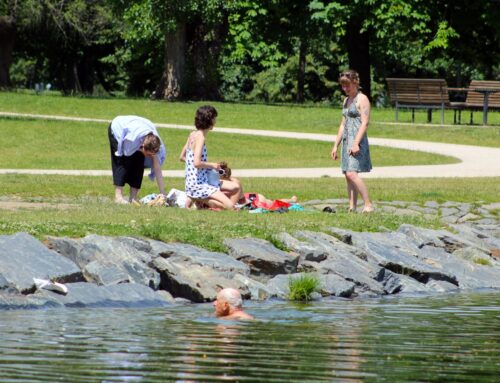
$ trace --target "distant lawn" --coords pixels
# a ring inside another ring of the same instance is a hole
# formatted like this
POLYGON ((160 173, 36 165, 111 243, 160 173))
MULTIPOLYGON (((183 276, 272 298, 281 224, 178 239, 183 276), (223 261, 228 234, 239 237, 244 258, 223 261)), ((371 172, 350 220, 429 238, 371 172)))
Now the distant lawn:
MULTIPOLYGON (((9 133, 0 135, 0 163, 2 168, 81 169, 110 169, 109 148, 107 133, 107 124, 102 124, 85 122, 0 118, 0 130, 9 133)), ((330 160, 331 143, 305 140, 260 137, 219 133, 216 130, 208 135, 207 144, 211 161, 226 160, 234 169, 257 168, 329 167, 339 167, 339 162, 330 160)), ((373 162, 379 166, 455 163, 457 159, 430 153, 420 152, 416 155, 412 151, 373 146, 371 148, 373 162)), ((183 169, 183 164, 178 160, 178 156, 189 134, 189 130, 162 129, 158 130, 167 147, 168 155, 164 169, 183 169)))
MULTIPOLYGON (((341 116, 340 107, 313 105, 300 106, 296 105, 271 105, 239 103, 203 102, 171 102, 153 101, 145 99, 107 98, 100 99, 96 98, 66 97, 50 94, 35 95, 18 92, 0 92, 0 111, 39 114, 46 114, 105 119, 110 120, 118 114, 137 114, 148 118, 157 123, 170 123, 188 125, 193 125, 194 114, 198 106, 209 103, 215 105, 219 112, 218 126, 234 128, 257 129, 336 134, 341 116)), ((369 129, 369 135, 376 137, 395 138, 454 143, 472 145, 500 147, 500 111, 489 111, 489 128, 479 125, 482 119, 480 112, 475 112, 475 121, 479 124, 474 126, 462 125, 444 127, 439 125, 439 113, 434 113, 434 126, 394 125, 394 110, 390 108, 372 108, 372 124, 369 129)), ((416 123, 426 123, 426 112, 416 112, 416 123)), ((400 115, 400 122, 411 122, 410 112, 402 111, 400 115)), ((453 111, 445 111, 445 123, 449 124, 453 123, 453 111)), ((469 112, 464 112, 462 117, 464 122, 469 120, 469 112)))

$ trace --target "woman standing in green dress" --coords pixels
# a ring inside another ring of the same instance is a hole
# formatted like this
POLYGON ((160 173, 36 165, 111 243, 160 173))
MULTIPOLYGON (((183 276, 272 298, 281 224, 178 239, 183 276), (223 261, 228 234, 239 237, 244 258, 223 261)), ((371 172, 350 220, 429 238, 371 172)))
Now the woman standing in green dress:
POLYGON ((349 211, 356 211, 358 194, 360 194, 364 202, 364 207, 362 212, 368 213, 373 211, 373 206, 369 198, 368 190, 363 180, 360 178, 359 173, 364 172, 368 172, 372 169, 367 132, 370 114, 370 103, 366 95, 361 92, 359 88, 359 76, 357 72, 353 70, 348 70, 340 74, 339 82, 343 91, 347 96, 343 104, 343 116, 331 154, 333 160, 337 159, 338 146, 342 142, 342 171, 346 179, 349 199, 349 211))

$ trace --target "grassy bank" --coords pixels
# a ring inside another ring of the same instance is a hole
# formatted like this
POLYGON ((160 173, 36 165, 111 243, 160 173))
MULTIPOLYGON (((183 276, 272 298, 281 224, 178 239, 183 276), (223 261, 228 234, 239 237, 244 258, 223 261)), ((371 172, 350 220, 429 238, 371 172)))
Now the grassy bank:
MULTIPOLYGON (((11 210, 6 210, 4 205, 0 219, 0 232, 6 234, 24 230, 40 238, 48 235, 80 237, 92 233, 107 235, 130 235, 145 236, 169 242, 181 242, 195 244, 211 250, 223 251, 223 239, 249 236, 272 240, 274 234, 284 231, 292 233, 301 230, 326 231, 332 226, 359 231, 376 231, 381 227, 395 229, 403 223, 435 228, 441 226, 437 220, 377 212, 371 215, 349 214, 343 209, 334 214, 327 214, 320 212, 290 212, 286 214, 250 214, 246 212, 187 211, 183 209, 138 207, 116 205, 111 202, 112 190, 111 180, 107 177, 80 177, 13 175, 1 175, 0 179, 3 189, 0 205, 6 201, 30 201, 32 205, 24 206, 20 204, 11 210), (39 206, 41 202, 54 204, 50 206, 39 206)), ((428 200, 468 202, 473 204, 497 202, 500 194, 500 178, 484 178, 480 179, 429 179, 367 180, 368 185, 375 201, 393 200, 412 201, 422 204, 428 200)), ((306 180, 294 179, 242 179, 247 191, 258 191, 272 198, 288 197, 295 194, 303 201, 315 199, 345 198, 345 183, 342 179, 322 178, 306 180)), ((168 187, 183 188, 183 179, 167 179, 168 187)), ((153 183, 146 181, 143 194, 157 191, 153 183)))

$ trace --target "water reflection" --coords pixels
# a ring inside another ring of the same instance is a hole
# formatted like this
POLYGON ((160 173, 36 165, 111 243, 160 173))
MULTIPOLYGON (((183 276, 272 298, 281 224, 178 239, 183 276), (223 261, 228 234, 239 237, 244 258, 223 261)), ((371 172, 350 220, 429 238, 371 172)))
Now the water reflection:
POLYGON ((80 309, 0 312, 0 382, 7 382, 195 382, 221 381, 310 382, 328 381, 343 382, 364 382, 377 381, 400 382, 469 382, 494 381, 500 368, 500 349, 498 341, 500 336, 500 293, 439 296, 428 298, 389 298, 377 300, 353 301, 338 299, 307 305, 295 305, 283 302, 249 303, 246 310, 260 320, 240 323, 216 320, 213 316, 211 305, 193 305, 163 309, 139 310, 117 309, 80 309))

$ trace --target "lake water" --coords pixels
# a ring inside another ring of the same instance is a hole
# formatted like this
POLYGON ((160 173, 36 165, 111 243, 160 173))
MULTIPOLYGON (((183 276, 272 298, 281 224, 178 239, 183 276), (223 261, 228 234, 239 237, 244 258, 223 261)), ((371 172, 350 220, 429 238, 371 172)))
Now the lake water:
POLYGON ((299 305, 283 302, 245 302, 247 310, 260 320, 246 323, 225 322, 213 318, 211 304, 179 306, 163 309, 60 309, 25 311, 0 311, 0 382, 246 382, 498 382, 500 373, 500 292, 482 292, 424 297, 392 297, 380 299, 350 300, 334 299, 306 305, 299 305))

